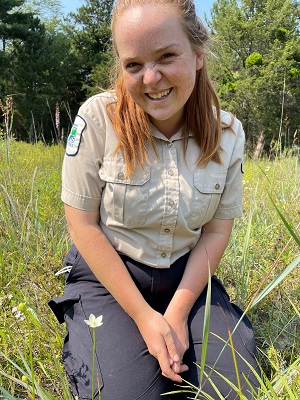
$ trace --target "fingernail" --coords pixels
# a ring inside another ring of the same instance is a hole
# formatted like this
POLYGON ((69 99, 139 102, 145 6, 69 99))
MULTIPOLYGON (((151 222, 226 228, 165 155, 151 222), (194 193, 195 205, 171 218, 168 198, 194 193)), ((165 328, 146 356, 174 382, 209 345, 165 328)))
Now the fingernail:
POLYGON ((175 362, 179 362, 179 358, 178 354, 175 354, 173 358, 174 363, 175 362))

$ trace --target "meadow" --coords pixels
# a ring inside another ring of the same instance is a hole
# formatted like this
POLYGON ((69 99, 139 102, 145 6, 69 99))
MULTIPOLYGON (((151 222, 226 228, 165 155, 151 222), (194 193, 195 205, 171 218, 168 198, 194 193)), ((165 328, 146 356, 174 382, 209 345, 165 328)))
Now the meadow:
MULTIPOLYGON (((70 245, 70 240, 63 213, 63 206, 60 200, 61 168, 64 152, 63 145, 44 146, 41 142, 34 145, 0 138, 0 399, 57 399, 67 400, 72 399, 60 360, 60 353, 65 331, 64 325, 60 326, 46 303, 50 298, 63 295, 64 276, 54 274, 61 268, 63 259, 70 245)), ((230 294, 232 300, 245 309, 253 325, 257 341, 258 357, 263 372, 262 381, 262 390, 256 399, 300 399, 300 279, 299 274, 300 252, 299 226, 300 206, 300 178, 299 155, 284 153, 276 154, 275 150, 272 157, 256 160, 246 158, 244 178, 244 216, 236 220, 231 240, 218 269, 218 276, 222 279, 230 294)), ((196 392, 190 395, 192 399, 199 399, 196 392)), ((237 391, 237 399, 243 399, 243 395, 237 391)))

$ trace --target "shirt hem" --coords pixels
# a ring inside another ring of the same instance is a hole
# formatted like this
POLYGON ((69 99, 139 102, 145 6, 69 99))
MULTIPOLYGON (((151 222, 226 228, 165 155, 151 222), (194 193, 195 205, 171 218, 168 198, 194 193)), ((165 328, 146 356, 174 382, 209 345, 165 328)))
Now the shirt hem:
POLYGON ((100 204, 101 199, 99 198, 94 199, 92 198, 84 197, 68 191, 64 188, 61 194, 61 200, 66 204, 75 208, 85 211, 95 211, 99 210, 100 204))

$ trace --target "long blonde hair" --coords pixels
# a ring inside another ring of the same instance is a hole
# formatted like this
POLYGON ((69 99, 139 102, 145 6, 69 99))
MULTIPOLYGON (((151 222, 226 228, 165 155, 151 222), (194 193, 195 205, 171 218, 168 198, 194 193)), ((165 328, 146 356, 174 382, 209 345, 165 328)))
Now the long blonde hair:
MULTIPOLYGON (((220 103, 208 73, 206 60, 204 56, 202 68, 196 72, 196 79, 193 91, 185 106, 183 129, 184 149, 186 154, 189 133, 191 132, 199 147, 198 167, 205 166, 211 159, 221 165, 221 152, 220 143, 222 127, 220 116, 220 103)), ((145 161, 149 163, 146 146, 149 142, 155 152, 155 144, 150 129, 150 122, 148 114, 134 102, 125 87, 120 65, 118 65, 118 76, 115 86, 116 101, 108 105, 108 111, 113 123, 115 131, 119 141, 116 151, 123 149, 125 159, 127 176, 132 173, 137 163, 143 166, 145 161)), ((118 63, 117 50, 114 39, 114 31, 116 22, 121 14, 130 7, 147 3, 155 3, 175 7, 182 18, 182 26, 195 52, 204 52, 209 41, 209 35, 201 20, 197 16, 193 0, 117 0, 114 8, 111 25, 116 55, 118 63)))

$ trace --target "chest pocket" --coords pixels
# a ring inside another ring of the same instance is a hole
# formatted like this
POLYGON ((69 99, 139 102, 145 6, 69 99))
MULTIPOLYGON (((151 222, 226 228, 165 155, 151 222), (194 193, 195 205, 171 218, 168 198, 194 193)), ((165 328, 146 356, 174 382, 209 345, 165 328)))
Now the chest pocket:
POLYGON ((148 207, 149 191, 150 167, 146 165, 144 171, 141 167, 137 166, 136 171, 128 179, 126 176, 126 171, 124 159, 104 159, 103 163, 99 171, 99 175, 102 180, 106 182, 102 195, 101 207, 105 212, 109 218, 124 226, 132 228, 143 225, 146 221, 148 207))
POLYGON ((188 218, 188 224, 190 229, 198 229, 213 218, 219 204, 221 196, 224 191, 227 173, 226 169, 218 170, 211 170, 206 168, 204 169, 197 169, 194 171, 193 182, 193 193, 191 201, 192 201, 190 209, 191 211, 188 218))

